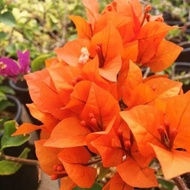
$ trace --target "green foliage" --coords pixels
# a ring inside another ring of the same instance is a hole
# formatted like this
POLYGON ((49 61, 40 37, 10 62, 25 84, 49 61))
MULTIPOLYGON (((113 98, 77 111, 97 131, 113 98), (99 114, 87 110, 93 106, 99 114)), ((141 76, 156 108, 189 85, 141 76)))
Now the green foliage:
POLYGON ((4 131, 3 135, 1 139, 1 142, 0 151, 4 150, 5 148, 12 147, 16 147, 21 145, 28 141, 30 136, 29 135, 25 135, 11 136, 16 130, 16 122, 12 120, 10 121, 5 122, 4 127, 4 131))
POLYGON ((71 27, 71 22, 68 18, 68 14, 75 14, 76 11, 80 15, 84 13, 82 6, 81 0, 70 0, 66 1, 60 0, 52 1, 48 0, 44 1, 32 0, 20 0, 16 2, 12 1, 11 4, 6 3, 2 5, 2 13, 0 16, 0 39, 4 39, 0 43, 0 54, 15 58, 17 49, 23 51, 27 49, 30 51, 32 60, 38 56, 44 54, 48 52, 52 52, 55 48, 61 46, 66 42, 68 37, 70 37, 67 30, 69 29, 70 33, 75 30, 73 25, 71 27))
POLYGON ((6 94, 10 94, 14 95, 15 93, 15 91, 10 87, 5 85, 1 85, 0 88, 0 92, 6 94))
POLYGON ((3 126, 4 122, 10 119, 11 119, 13 118, 8 118, 10 117, 6 114, 2 114, 8 107, 13 106, 13 103, 8 100, 7 95, 8 94, 14 95, 15 93, 15 92, 11 87, 4 85, 2 85, 4 79, 2 76, 0 79, 0 114, 1 112, 0 117, 0 130, 3 126))
POLYGON ((49 54, 43 54, 34 59, 31 63, 31 70, 32 72, 40 70, 44 68, 45 66, 45 60, 51 57, 53 55, 49 54))
POLYGON ((175 186, 175 184, 173 182, 165 180, 166 179, 159 178, 158 181, 162 188, 162 189, 173 190, 175 186))
POLYGON ((103 188, 97 183, 96 183, 90 188, 84 188, 76 187, 72 190, 100 190, 103 188))
MULTIPOLYGON (((8 161, 9 160, 4 160, 4 156, 5 156, 3 153, 6 148, 13 147, 17 147, 23 144, 27 141, 29 140, 29 135, 23 136, 24 135, 15 136, 11 136, 16 130, 16 125, 17 125, 15 121, 11 120, 4 123, 4 128, 1 139, 0 150, 0 175, 10 175, 15 173, 15 172, 19 170, 22 165, 16 162, 8 161)), ((27 158, 28 154, 30 150, 29 148, 25 148, 19 156, 18 158, 27 158)))
POLYGON ((6 25, 13 27, 16 25, 16 21, 14 16, 13 15, 11 11, 7 11, 3 13, 0 15, 0 22, 4 23, 6 25))
MULTIPOLYGON (((15 173, 21 168, 22 164, 18 164, 20 163, 5 160, 1 160, 0 163, 0 175, 10 175, 15 173)), ((20 154, 18 158, 27 158, 28 154, 30 151, 30 149, 29 148, 25 148, 21 154, 20 154)))

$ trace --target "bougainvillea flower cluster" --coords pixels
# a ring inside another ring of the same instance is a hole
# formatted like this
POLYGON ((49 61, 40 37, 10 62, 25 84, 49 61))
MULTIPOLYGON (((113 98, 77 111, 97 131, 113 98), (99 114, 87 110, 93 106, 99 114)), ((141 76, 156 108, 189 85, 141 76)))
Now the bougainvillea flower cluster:
POLYGON ((30 71, 30 52, 28 50, 24 52, 22 52, 18 50, 17 53, 18 61, 16 61, 13 59, 5 57, 1 57, 0 60, 0 74, 1 76, 13 78, 15 80, 19 78, 19 75, 23 75, 29 73, 30 71))
POLYGON ((182 48, 165 39, 166 34, 175 27, 166 25, 161 16, 154 16, 150 15, 151 6, 142 4, 137 0, 115 0, 104 8, 100 13, 98 0, 82 0, 86 10, 87 20, 79 16, 70 16, 76 27, 78 34, 78 38, 68 42, 62 47, 55 49, 56 57, 46 60, 46 69, 25 75, 33 103, 28 104, 31 114, 43 124, 39 126, 28 123, 22 124, 14 135, 24 134, 40 129, 40 139, 35 142, 36 152, 42 170, 54 179, 61 179, 61 190, 70 190, 77 186, 84 188, 91 188, 100 174, 97 165, 107 170, 112 169, 112 175, 107 183, 102 185, 104 190, 131 190, 135 188, 146 188, 159 186, 156 173, 158 168, 151 165, 154 160, 161 170, 165 179, 172 179, 190 171, 190 127, 189 115, 190 111, 190 92, 184 94, 182 90, 182 83, 171 80, 165 75, 154 75, 143 78, 144 68, 150 68, 153 74, 162 71, 172 65, 182 50, 182 48))

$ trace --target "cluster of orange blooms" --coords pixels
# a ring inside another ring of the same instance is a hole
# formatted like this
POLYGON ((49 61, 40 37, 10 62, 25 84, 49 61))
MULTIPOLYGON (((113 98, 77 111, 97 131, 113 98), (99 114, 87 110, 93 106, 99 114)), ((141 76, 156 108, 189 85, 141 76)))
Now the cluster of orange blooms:
POLYGON ((98 171, 94 164, 101 163, 103 168, 115 168, 115 172, 109 181, 103 186, 103 190, 131 190, 135 187, 146 188, 158 186, 156 171, 150 164, 155 159, 162 170, 164 178, 168 180, 190 171, 190 92, 183 94, 182 83, 171 80, 165 75, 154 75, 143 78, 143 68, 149 67, 153 73, 162 71, 171 66, 182 50, 182 48, 165 39, 166 34, 175 28, 164 23, 162 16, 152 16, 150 12, 151 6, 145 6, 137 0, 113 0, 100 14, 98 0, 82 0, 86 10, 87 19, 77 16, 69 16, 76 26, 78 38, 68 42, 62 47, 55 49, 56 57, 46 60, 46 69, 25 75, 33 103, 28 104, 31 114, 43 124, 38 126, 26 122, 20 126, 14 135, 24 134, 37 130, 41 130, 40 139, 35 142, 36 152, 42 170, 54 179, 61 179, 61 190, 70 190, 77 186, 84 188, 90 188, 95 182, 98 176, 98 171))

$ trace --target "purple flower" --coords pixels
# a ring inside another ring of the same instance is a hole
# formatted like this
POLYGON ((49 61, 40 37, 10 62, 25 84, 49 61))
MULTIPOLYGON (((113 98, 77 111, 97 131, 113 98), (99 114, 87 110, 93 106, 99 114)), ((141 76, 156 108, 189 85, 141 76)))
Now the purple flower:
POLYGON ((22 52, 18 50, 17 53, 18 58, 18 62, 20 66, 20 72, 21 74, 25 74, 30 72, 30 52, 28 50, 23 53, 22 52))
POLYGON ((0 58, 0 75, 7 77, 15 78, 25 74, 29 72, 30 70, 30 54, 28 50, 24 52, 18 51, 17 50, 18 61, 16 61, 10 58, 4 57, 0 58))

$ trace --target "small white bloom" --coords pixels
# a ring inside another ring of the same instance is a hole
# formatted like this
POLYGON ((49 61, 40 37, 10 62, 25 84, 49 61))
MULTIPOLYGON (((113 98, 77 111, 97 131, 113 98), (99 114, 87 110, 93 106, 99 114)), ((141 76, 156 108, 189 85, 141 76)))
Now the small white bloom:
POLYGON ((84 64, 88 61, 90 54, 87 48, 86 47, 82 47, 81 52, 81 54, 79 58, 79 63, 84 64))
POLYGON ((5 63, 1 62, 0 63, 0 69, 2 69, 2 70, 6 68, 7 66, 5 63))

